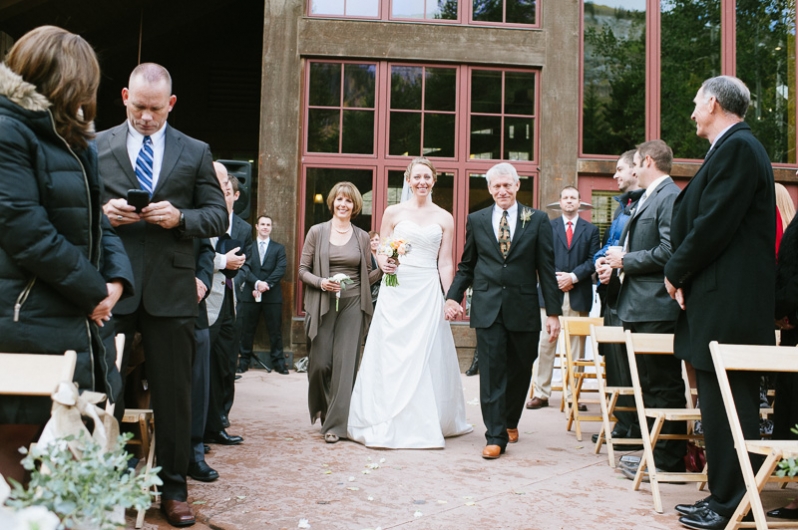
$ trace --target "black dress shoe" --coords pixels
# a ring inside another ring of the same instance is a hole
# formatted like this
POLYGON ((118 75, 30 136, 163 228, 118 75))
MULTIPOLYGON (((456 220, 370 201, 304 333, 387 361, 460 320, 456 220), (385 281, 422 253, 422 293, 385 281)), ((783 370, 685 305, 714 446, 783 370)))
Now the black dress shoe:
POLYGON ((697 511, 691 515, 686 515, 679 518, 680 523, 689 528, 697 530, 724 530, 730 519, 730 518, 721 515, 706 506, 701 510, 697 511))
POLYGON ((236 373, 241 374, 242 374, 248 371, 248 365, 244 364, 239 364, 239 366, 237 368, 236 373))
POLYGON ((679 504, 675 506, 675 510, 679 513, 683 515, 692 515, 698 512, 703 510, 708 507, 709 497, 702 499, 691 505, 687 504, 679 504))
POLYGON ((284 368, 276 369, 276 371, 280 374, 285 375, 289 375, 290 372, 289 371, 287 368, 283 367, 284 368))
POLYGON ((211 449, 209 445, 205 444, 204 445, 204 454, 207 454, 211 452, 211 449))
POLYGON ((198 462, 190 462, 187 475, 196 480, 204 482, 212 482, 218 479, 219 475, 217 471, 213 469, 203 460, 198 462))
POLYGON ((224 414, 222 414, 221 417, 221 422, 223 426, 225 429, 230 427, 230 422, 228 416, 224 414))
POLYGON ((243 443, 243 437, 234 435, 229 435, 224 429, 218 433, 208 434, 205 435, 204 440, 205 443, 213 444, 230 445, 237 445, 243 443))
POLYGON ((767 512, 767 516, 780 519, 798 519, 798 509, 791 509, 782 507, 767 512))
POLYGON ((242 375, 241 374, 237 374, 234 376, 234 380, 237 381, 241 379, 242 379, 242 375))
POLYGON ((475 350, 474 355, 471 366, 466 370, 465 374, 468 376, 473 376, 479 374, 478 357, 478 352, 479 351, 475 350))

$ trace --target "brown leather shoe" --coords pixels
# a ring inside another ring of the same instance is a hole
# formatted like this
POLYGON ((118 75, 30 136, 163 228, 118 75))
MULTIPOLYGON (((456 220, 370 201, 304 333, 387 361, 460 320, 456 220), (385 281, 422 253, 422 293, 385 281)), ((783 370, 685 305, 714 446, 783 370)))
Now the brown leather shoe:
POLYGON ((517 443, 519 439, 519 432, 517 428, 513 429, 508 428, 507 431, 508 436, 509 440, 508 439, 509 443, 517 443))
POLYGON ((486 459, 497 459, 503 452, 504 454, 504 449, 497 445, 487 445, 483 450, 482 457, 486 459))
POLYGON ((181 501, 170 499, 162 499, 161 504, 161 510, 165 516, 169 524, 176 527, 190 526, 195 524, 195 517, 192 509, 186 501, 181 501))
POLYGON ((549 402, 548 399, 544 399, 537 397, 530 399, 526 404, 526 408, 534 410, 549 406, 549 402))

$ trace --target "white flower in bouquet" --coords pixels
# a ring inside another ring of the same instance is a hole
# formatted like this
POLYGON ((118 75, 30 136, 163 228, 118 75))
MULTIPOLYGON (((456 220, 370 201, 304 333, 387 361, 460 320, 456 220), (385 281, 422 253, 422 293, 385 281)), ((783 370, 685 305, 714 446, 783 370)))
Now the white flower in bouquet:
POLYGON ((333 282, 339 283, 341 287, 341 291, 336 292, 336 311, 338 311, 339 306, 339 302, 342 290, 345 290, 346 285, 354 283, 354 282, 349 276, 342 273, 339 273, 327 279, 333 282))

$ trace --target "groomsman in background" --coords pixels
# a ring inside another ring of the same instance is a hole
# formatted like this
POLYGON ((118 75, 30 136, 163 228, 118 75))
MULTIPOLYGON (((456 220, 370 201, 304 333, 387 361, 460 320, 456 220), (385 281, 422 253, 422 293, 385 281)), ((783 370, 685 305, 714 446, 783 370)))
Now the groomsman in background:
MULTIPOLYGON (((550 221, 553 234, 554 260, 558 290, 563 316, 587 316, 593 304, 593 285, 591 279, 594 270, 593 257, 600 248, 598 227, 578 217, 578 211, 581 203, 579 191, 570 185, 561 190, 560 207, 563 215, 550 221)), ((538 349, 538 357, 533 366, 533 393, 525 407, 529 409, 537 409, 548 406, 551 393, 551 383, 557 342, 550 342, 547 334, 541 332, 538 349)), ((572 351, 581 357, 585 341, 574 338, 572 351)), ((542 292, 538 290, 541 311, 541 321, 545 322, 547 318, 542 292)))
POLYGON ((285 273, 287 263, 285 246, 270 239, 270 235, 273 227, 272 217, 262 214, 257 221, 256 228, 258 235, 254 246, 257 251, 247 258, 248 266, 240 282, 240 295, 238 307, 238 316, 241 322, 240 360, 238 369, 240 373, 246 372, 251 363, 254 338, 261 314, 268 328, 271 350, 271 367, 281 374, 289 374, 288 369, 285 364, 281 331, 282 323, 282 298, 281 281, 285 273))

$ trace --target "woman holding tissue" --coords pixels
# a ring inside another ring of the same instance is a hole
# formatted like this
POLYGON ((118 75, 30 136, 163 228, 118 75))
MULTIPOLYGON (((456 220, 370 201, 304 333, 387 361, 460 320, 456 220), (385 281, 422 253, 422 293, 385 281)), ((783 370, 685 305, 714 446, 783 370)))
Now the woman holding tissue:
POLYGON ((304 294, 305 326, 309 346, 308 353, 308 401, 311 423, 321 419, 321 431, 327 444, 346 437, 350 400, 358 367, 364 330, 373 310, 369 286, 383 274, 380 269, 372 270, 368 234, 350 221, 361 212, 363 200, 355 185, 349 182, 339 182, 332 187, 327 199, 327 204, 333 216, 331 220, 311 227, 304 242, 298 276, 305 285, 304 294))

